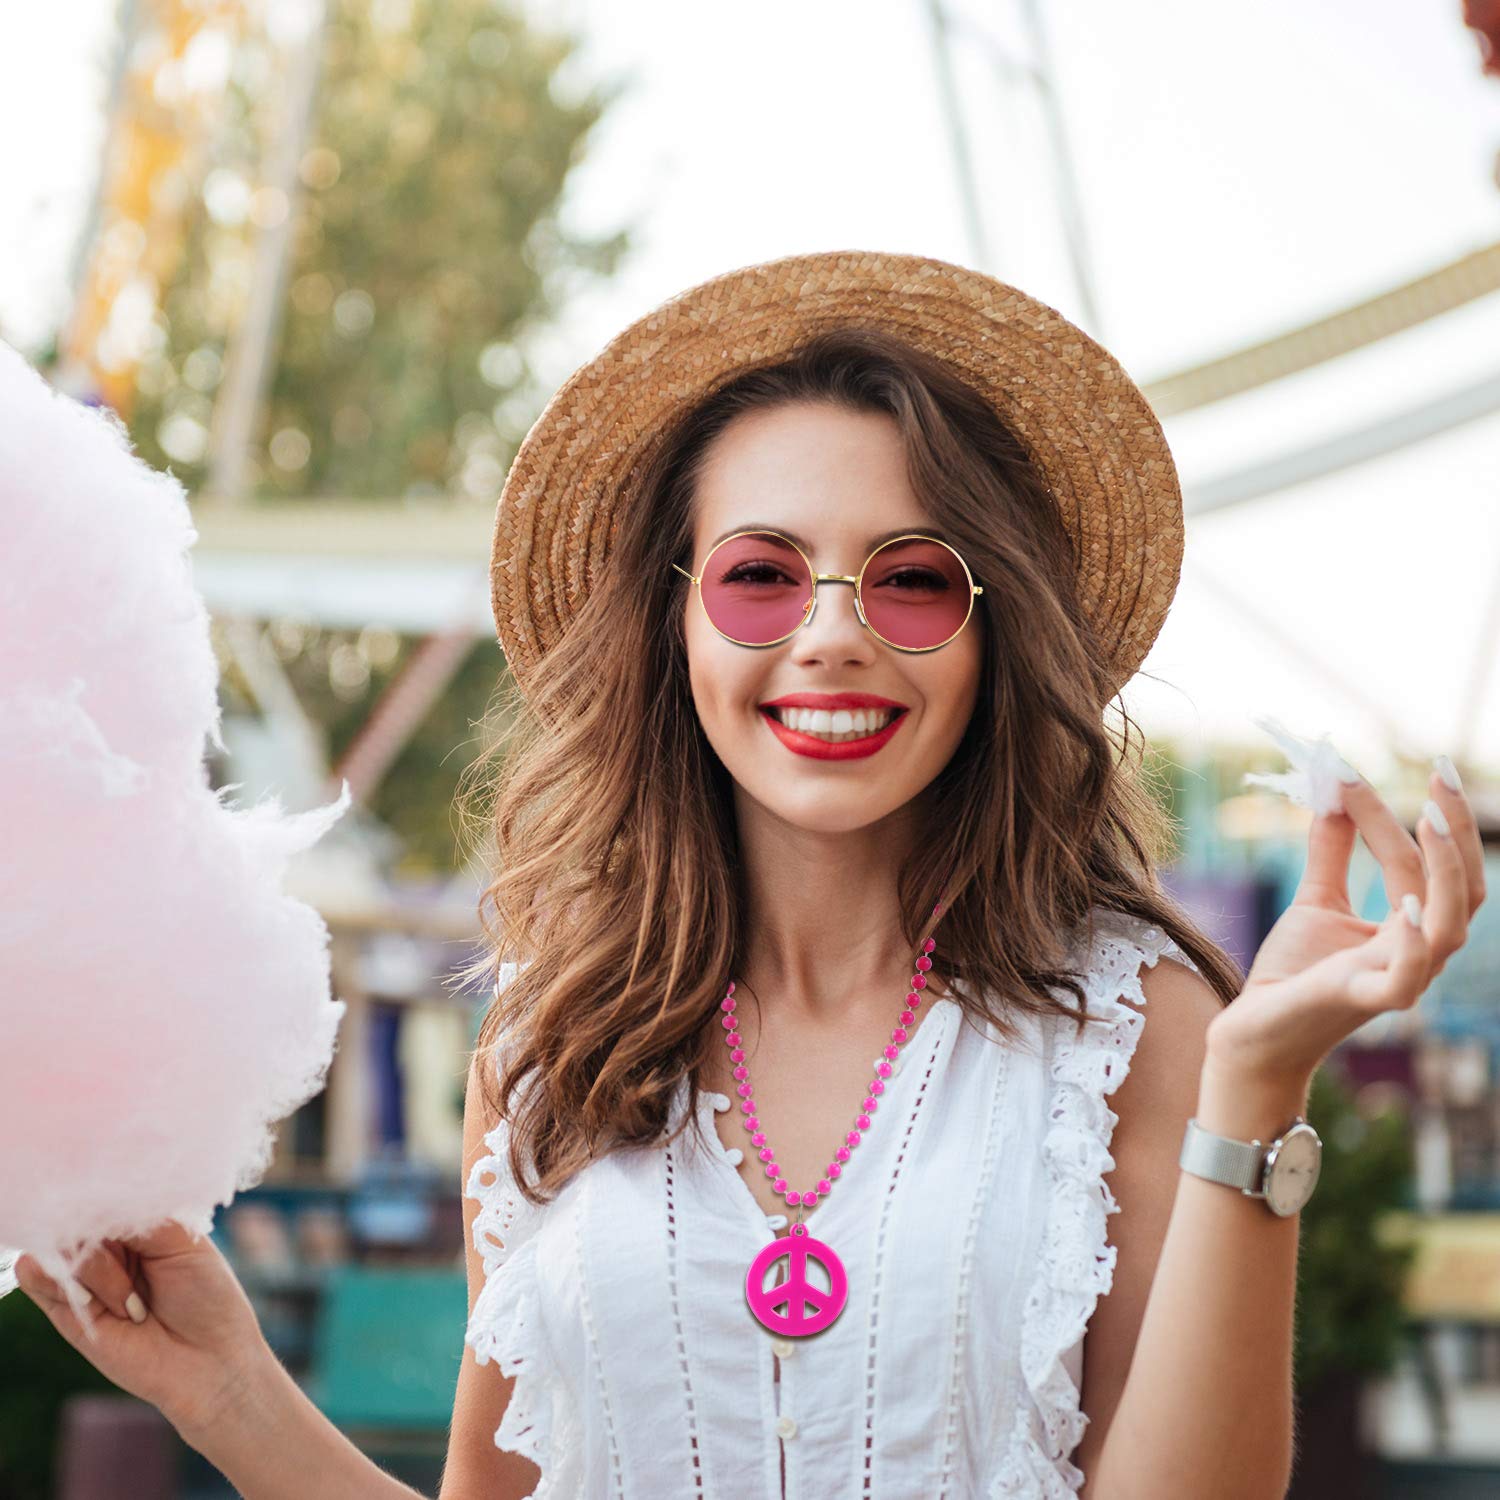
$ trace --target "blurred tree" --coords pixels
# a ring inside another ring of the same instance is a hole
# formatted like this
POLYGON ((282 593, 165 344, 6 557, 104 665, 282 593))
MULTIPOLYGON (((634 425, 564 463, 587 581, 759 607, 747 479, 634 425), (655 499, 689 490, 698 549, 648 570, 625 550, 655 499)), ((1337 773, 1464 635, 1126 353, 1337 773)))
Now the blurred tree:
POLYGON ((1323 1140, 1322 1168, 1315 1193, 1301 1213, 1294 1376, 1297 1390, 1306 1393, 1339 1378, 1387 1375, 1396 1361, 1406 1336, 1402 1291, 1414 1254, 1412 1246, 1382 1238, 1379 1224, 1390 1211, 1409 1208, 1414 1165, 1410 1123, 1404 1114, 1388 1111, 1365 1117, 1338 1066, 1325 1065, 1314 1075, 1306 1114, 1323 1140))
MULTIPOLYGON (((555 314, 573 273, 609 275, 629 244, 625 230, 595 240, 569 236, 558 226, 557 209, 568 171, 580 160, 588 134, 623 87, 618 81, 577 95, 563 83, 577 41, 539 32, 506 0, 331 0, 313 142, 303 155, 279 350, 253 453, 254 494, 268 498, 337 495, 377 498, 443 493, 482 499, 496 494, 510 457, 540 405, 519 337, 555 314)), ((267 115, 275 108, 274 52, 257 42, 236 52, 226 127, 195 203, 181 273, 163 292, 156 349, 142 363, 130 432, 141 457, 197 488, 206 472, 208 430, 227 340, 241 312, 255 227, 269 211, 256 180, 267 115)))
POLYGON ((1323 1140, 1322 1168, 1315 1192, 1301 1213, 1293 1371, 1297 1444, 1295 1470, 1286 1500, 1326 1500, 1330 1496, 1363 1497, 1379 1490, 1361 1416, 1363 1383, 1391 1373, 1407 1337, 1402 1293, 1415 1251, 1411 1244, 1382 1232, 1389 1213, 1410 1208, 1414 1165, 1410 1123, 1405 1111, 1382 1108, 1367 1112, 1344 1076, 1338 1050, 1313 1077, 1306 1115, 1323 1140))

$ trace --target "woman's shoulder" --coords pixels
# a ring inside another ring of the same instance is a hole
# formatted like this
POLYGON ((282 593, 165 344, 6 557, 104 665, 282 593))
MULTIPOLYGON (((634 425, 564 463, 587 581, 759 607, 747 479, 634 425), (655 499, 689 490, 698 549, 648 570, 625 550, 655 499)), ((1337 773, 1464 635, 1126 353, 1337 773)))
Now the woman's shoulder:
POLYGON ((1119 909, 1097 905, 1091 911, 1092 922, 1080 920, 1067 935, 1068 973, 1080 985, 1086 1022, 1077 1020, 1078 996, 1064 985, 1053 988, 1060 1008, 1045 1019, 1044 1029, 1051 1035, 1053 1078, 1060 1086, 1079 1085, 1095 1096, 1113 1091, 1129 1070, 1144 1028, 1151 998, 1187 986, 1210 997, 1214 994, 1195 963, 1159 922, 1119 909))
POLYGON ((1091 920, 1079 921, 1067 934, 1071 972, 1093 990, 1101 991, 1109 999, 1125 998, 1139 1005, 1146 1002, 1140 979, 1142 969, 1154 969, 1163 956, 1199 974, 1199 968, 1161 923, 1137 914, 1102 905, 1093 906, 1089 915, 1091 920))

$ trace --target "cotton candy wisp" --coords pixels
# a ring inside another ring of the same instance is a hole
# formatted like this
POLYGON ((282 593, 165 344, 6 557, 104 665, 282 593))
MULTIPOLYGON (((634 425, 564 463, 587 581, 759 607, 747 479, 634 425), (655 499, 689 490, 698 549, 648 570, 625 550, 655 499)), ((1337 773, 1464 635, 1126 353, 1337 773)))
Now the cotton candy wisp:
POLYGON ((1292 771, 1273 773, 1245 773, 1243 784, 1260 785, 1283 794, 1295 803, 1321 814, 1344 811, 1342 788, 1345 779, 1354 780, 1357 775, 1324 734, 1314 742, 1291 734, 1277 719, 1262 715, 1252 721, 1275 740, 1292 763, 1292 771))

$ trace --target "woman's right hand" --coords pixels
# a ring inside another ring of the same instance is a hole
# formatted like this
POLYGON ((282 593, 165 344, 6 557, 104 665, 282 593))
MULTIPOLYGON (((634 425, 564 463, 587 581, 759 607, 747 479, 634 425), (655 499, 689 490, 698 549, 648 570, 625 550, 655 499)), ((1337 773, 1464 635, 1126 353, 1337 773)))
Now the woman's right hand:
POLYGON ((76 1269, 77 1280, 93 1294, 86 1308, 95 1336, 83 1327, 60 1288, 29 1255, 20 1256, 14 1268, 18 1286, 41 1308, 62 1337, 118 1387, 156 1406, 183 1435, 206 1428, 266 1362, 275 1363, 249 1299, 225 1257, 209 1237, 198 1238, 173 1220, 145 1236, 122 1240, 108 1239, 76 1269), (127 1303, 135 1293, 146 1315, 140 1323, 131 1318, 127 1303))

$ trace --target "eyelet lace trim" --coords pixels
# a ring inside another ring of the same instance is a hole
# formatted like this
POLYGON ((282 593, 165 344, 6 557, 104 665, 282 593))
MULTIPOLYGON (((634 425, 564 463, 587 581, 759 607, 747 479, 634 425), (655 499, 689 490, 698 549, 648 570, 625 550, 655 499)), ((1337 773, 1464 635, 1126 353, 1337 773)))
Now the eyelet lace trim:
MULTIPOLYGON (((1079 1035, 1072 1019, 1058 1018, 1050 1067, 1051 1091, 1041 1151, 1050 1189, 1038 1268, 1023 1310, 1020 1349, 1022 1375, 1031 1401, 1021 1403, 991 1497, 1023 1496, 1030 1500, 1066 1500, 1083 1485, 1084 1474, 1070 1459, 1088 1421, 1080 1406, 1080 1392, 1063 1360, 1083 1336, 1100 1297, 1111 1289, 1117 1250, 1107 1240, 1107 1217, 1119 1209, 1105 1176, 1116 1164, 1108 1149, 1118 1117, 1105 1100, 1126 1077, 1144 1019, 1122 1000, 1144 1005, 1140 966, 1154 966, 1163 953, 1197 970, 1183 950, 1161 929, 1126 914, 1097 908, 1094 941, 1088 961, 1073 968, 1084 988, 1090 1020, 1079 1035)), ((1081 932, 1074 945, 1075 958, 1081 953, 1081 932)))
MULTIPOLYGON (((494 1439, 498 1448, 523 1455, 541 1468, 544 1478, 533 1493, 537 1500, 553 1491, 549 1479, 554 1475, 553 1397, 544 1373, 547 1367, 536 1282, 537 1231, 541 1214, 517 1190, 508 1163, 509 1121, 503 1119, 483 1138, 491 1154, 475 1162, 467 1181, 465 1195, 481 1203, 473 1225, 473 1244, 482 1258, 485 1279, 466 1329, 465 1340, 481 1366, 493 1360, 515 1384, 494 1439)), ((515 963, 502 966, 496 994, 517 970, 515 963)))

